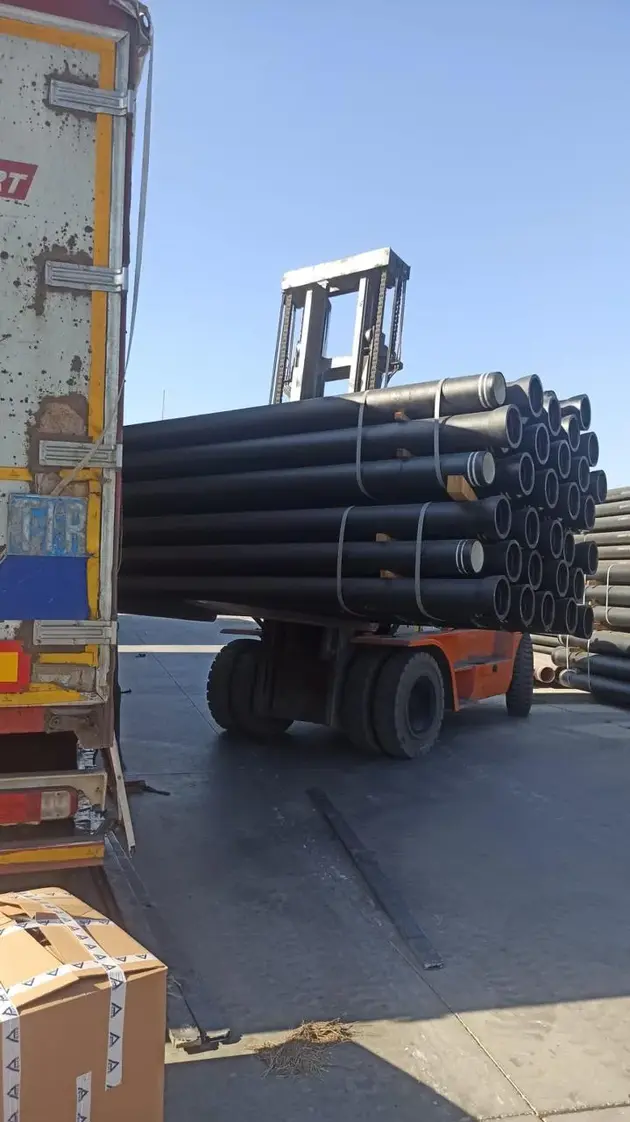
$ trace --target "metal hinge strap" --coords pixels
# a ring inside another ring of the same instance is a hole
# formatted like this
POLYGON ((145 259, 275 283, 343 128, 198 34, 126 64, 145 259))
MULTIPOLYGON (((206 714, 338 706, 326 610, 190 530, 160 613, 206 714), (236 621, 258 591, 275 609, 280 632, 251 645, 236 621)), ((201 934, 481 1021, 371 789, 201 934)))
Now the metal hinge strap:
POLYGON ((33 627, 33 644, 37 646, 79 646, 95 644, 108 646, 116 643, 117 631, 116 621, 90 620, 61 621, 35 620, 33 627))
POLYGON ((121 293, 127 288, 127 269, 118 270, 99 266, 77 264, 73 262, 61 262, 48 260, 45 265, 45 284, 52 288, 72 289, 88 291, 103 291, 113 293, 121 293))
POLYGON ((110 90, 86 85, 81 83, 67 82, 57 79, 50 79, 48 101, 51 106, 55 108, 95 114, 102 113, 114 116, 125 116, 133 112, 133 95, 131 91, 110 90))
POLYGON ((39 463, 43 466, 68 467, 72 468, 81 465, 100 468, 120 468, 122 464, 122 445, 110 446, 87 442, 76 442, 41 439, 39 443, 39 463))

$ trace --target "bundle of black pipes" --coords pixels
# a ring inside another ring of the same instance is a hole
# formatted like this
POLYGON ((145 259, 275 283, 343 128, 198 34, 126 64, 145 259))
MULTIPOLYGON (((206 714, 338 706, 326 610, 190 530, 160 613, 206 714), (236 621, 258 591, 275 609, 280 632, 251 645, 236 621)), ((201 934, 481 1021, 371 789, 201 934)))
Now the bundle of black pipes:
MULTIPOLYGON (((584 690, 603 700, 622 705, 630 705, 630 488, 624 487, 609 491, 606 499, 595 506, 595 525, 590 531, 576 536, 576 554, 582 561, 587 581, 585 592, 586 611, 592 612, 595 630, 590 638, 560 635, 554 648, 548 650, 550 660, 558 669, 558 680, 563 685, 584 690)), ((541 645, 545 643, 545 637, 535 637, 541 645)))
POLYGON ((605 476, 595 470, 599 445, 590 427, 590 404, 585 394, 562 402, 534 375, 509 383, 497 372, 372 391, 366 394, 314 399, 125 427, 124 435, 123 544, 119 586, 120 611, 203 618, 206 604, 259 615, 282 613, 341 620, 528 630, 532 624, 550 629, 558 619, 572 621, 583 570, 574 548, 574 532, 593 527, 595 498, 605 491, 605 476))

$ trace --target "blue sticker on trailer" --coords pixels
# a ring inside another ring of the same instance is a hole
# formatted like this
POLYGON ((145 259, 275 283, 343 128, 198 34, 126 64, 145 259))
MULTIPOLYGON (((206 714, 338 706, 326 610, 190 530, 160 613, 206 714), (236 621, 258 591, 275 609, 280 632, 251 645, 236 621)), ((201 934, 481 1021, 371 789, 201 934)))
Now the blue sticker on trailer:
POLYGON ((71 620, 88 618, 86 533, 87 529, 87 499, 72 497, 10 494, 9 499, 7 545, 5 556, 0 562, 0 619, 59 619, 71 620))
POLYGON ((87 499, 74 497, 10 494, 9 499, 7 553, 11 556, 36 557, 77 557, 86 555, 87 513, 87 499))

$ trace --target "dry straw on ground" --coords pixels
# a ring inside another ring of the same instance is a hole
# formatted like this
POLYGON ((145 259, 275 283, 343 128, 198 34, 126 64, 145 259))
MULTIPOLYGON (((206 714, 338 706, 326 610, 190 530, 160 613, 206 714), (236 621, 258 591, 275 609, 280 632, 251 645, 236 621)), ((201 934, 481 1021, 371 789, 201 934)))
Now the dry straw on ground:
POLYGON ((273 1073, 282 1077, 319 1075, 328 1068, 330 1060, 330 1050, 332 1046, 352 1040, 352 1027, 337 1019, 328 1021, 306 1022, 294 1031, 283 1041, 277 1044, 263 1043, 254 1050, 266 1067, 266 1074, 273 1073))

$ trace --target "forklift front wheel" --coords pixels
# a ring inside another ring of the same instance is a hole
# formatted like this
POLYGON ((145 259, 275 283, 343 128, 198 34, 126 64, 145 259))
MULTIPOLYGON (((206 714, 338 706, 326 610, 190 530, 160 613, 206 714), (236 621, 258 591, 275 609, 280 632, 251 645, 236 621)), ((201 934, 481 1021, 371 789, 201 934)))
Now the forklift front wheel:
POLYGON ((372 718, 372 698, 377 677, 389 652, 380 648, 364 647, 358 649, 350 663, 343 687, 340 709, 340 724, 343 731, 352 744, 369 755, 380 755, 382 750, 376 735, 372 718))
POLYGON ((376 682, 372 711, 376 734, 383 751, 392 757, 410 759, 427 753, 438 739, 442 726, 445 704, 445 691, 441 669, 433 656, 426 652, 401 651, 387 658, 376 682))
POLYGON ((255 708, 256 682, 262 664, 263 646, 258 640, 240 639, 227 644, 216 656, 210 668, 207 685, 207 704, 212 717, 225 731, 242 734, 252 739, 267 739, 285 732, 292 722, 260 712, 255 708))
POLYGON ((508 715, 519 718, 525 718, 529 715, 533 701, 533 652, 531 636, 524 634, 521 639, 514 660, 512 679, 505 698, 508 715))

